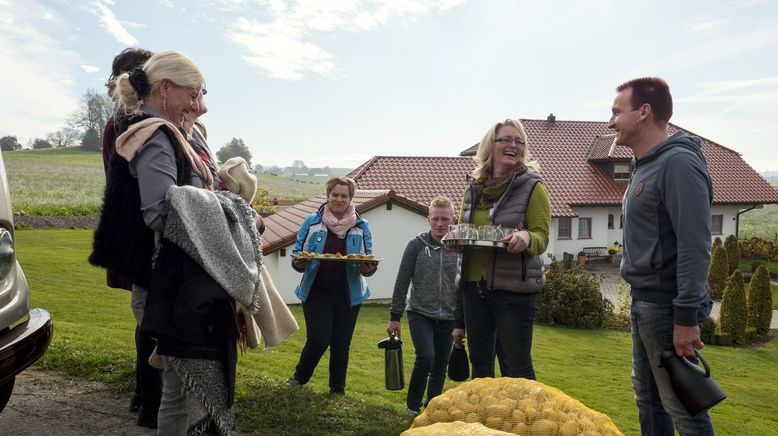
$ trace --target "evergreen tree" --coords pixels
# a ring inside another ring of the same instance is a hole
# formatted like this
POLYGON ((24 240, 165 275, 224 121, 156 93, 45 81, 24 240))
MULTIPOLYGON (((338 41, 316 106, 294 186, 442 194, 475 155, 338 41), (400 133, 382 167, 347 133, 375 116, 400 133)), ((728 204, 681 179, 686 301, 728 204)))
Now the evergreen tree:
POLYGON ((740 256, 739 253, 738 241, 734 235, 729 235, 724 242, 724 248, 727 254, 727 258, 729 269, 727 274, 732 274, 735 270, 739 269, 740 256))
POLYGON ((729 278, 726 285, 721 305, 720 324, 721 331, 731 334, 735 342, 742 344, 746 342, 746 337, 745 332, 747 324, 748 318, 745 289, 742 275, 739 270, 736 270, 729 278))
POLYGON ((720 237, 718 236, 717 235, 714 239, 713 243, 713 247, 719 246, 717 247, 722 247, 722 241, 720 237))
POLYGON ((222 163, 233 157, 239 156, 244 158, 251 169, 251 160, 252 156, 250 151, 243 140, 239 138, 232 138, 228 143, 217 151, 216 156, 219 162, 222 163))
POLYGON ((87 130, 82 139, 81 148, 86 151, 97 151, 101 150, 102 144, 99 132, 93 129, 87 130))
POLYGON ((729 273, 728 272, 728 265, 726 252, 724 250, 721 245, 714 245, 712 252, 712 258, 707 279, 710 294, 713 299, 720 300, 722 297, 729 273))
POLYGON ((770 280, 768 270, 764 265, 760 265, 753 274, 748 289, 747 298, 748 320, 747 326, 755 328, 758 334, 763 335, 769 333, 772 316, 772 296, 770 286, 770 280))

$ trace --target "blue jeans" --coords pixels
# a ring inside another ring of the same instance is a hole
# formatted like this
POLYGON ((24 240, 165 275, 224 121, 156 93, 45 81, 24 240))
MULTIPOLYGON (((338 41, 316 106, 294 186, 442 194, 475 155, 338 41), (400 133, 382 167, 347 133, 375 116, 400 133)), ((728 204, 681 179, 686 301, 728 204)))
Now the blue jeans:
POLYGON ((472 378, 487 377, 495 377, 495 341, 498 336, 505 360, 505 372, 501 376, 535 379, 535 374, 531 356, 533 325, 538 293, 526 294, 504 291, 483 289, 475 282, 465 282, 463 305, 470 360, 472 368, 472 378))
MULTIPOLYGON (((667 370, 659 367, 661 353, 666 350, 673 349, 674 310, 672 304, 646 302, 633 300, 631 307, 631 327, 633 347, 633 363, 632 382, 638 408, 642 435, 674 435, 674 427, 682 435, 714 435, 713 428, 707 411, 691 418, 673 391, 667 370)), ((710 313, 712 304, 698 310, 698 321, 703 321, 710 313)))
POLYGON ((411 337, 415 348, 416 356, 409 384, 407 398, 407 408, 419 412, 421 407, 425 389, 428 391, 425 405, 432 399, 441 393, 444 385, 447 367, 453 341, 451 334, 454 326, 453 320, 435 320, 414 312, 408 312, 408 320, 411 337))

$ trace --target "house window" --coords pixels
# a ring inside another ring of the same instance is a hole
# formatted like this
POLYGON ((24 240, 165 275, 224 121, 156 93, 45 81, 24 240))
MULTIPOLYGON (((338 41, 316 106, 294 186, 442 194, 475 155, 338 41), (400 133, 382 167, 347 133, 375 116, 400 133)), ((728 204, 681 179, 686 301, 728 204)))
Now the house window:
POLYGON ((630 175, 631 171, 630 164, 614 164, 614 181, 627 181, 630 179, 630 175))
POLYGON ((608 229, 614 229, 614 215, 609 213, 608 216, 608 229))
POLYGON ((620 215, 620 221, 619 228, 622 229, 623 229, 624 223, 624 215, 622 215, 624 214, 620 215))
POLYGON ((712 234, 716 235, 720 235, 722 234, 723 224, 723 215, 712 215, 712 234))
POLYGON ((558 220, 558 239, 571 239, 571 235, 572 219, 568 217, 559 217, 558 220))
POLYGON ((591 218, 578 218, 578 239, 591 239, 591 218))

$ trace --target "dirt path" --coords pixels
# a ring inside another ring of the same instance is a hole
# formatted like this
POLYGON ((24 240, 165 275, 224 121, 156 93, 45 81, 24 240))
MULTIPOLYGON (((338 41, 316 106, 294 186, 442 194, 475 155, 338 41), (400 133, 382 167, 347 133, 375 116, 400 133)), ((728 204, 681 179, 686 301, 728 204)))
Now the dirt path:
POLYGON ((56 435, 60 436, 79 435, 156 435, 155 431, 135 425, 135 414, 129 412, 129 397, 119 396, 100 382, 88 382, 67 376, 55 371, 42 371, 30 367, 17 376, 14 392, 7 406, 0 415, 0 433, 7 435, 26 436, 56 435))

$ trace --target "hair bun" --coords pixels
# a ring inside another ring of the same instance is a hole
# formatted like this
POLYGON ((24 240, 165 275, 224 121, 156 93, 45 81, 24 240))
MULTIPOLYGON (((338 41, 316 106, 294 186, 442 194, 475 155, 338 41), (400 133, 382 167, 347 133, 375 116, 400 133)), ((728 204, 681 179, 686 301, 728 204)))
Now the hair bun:
POLYGON ((136 91, 139 97, 142 98, 150 94, 150 86, 145 71, 139 67, 135 67, 129 75, 129 79, 130 83, 136 91))

